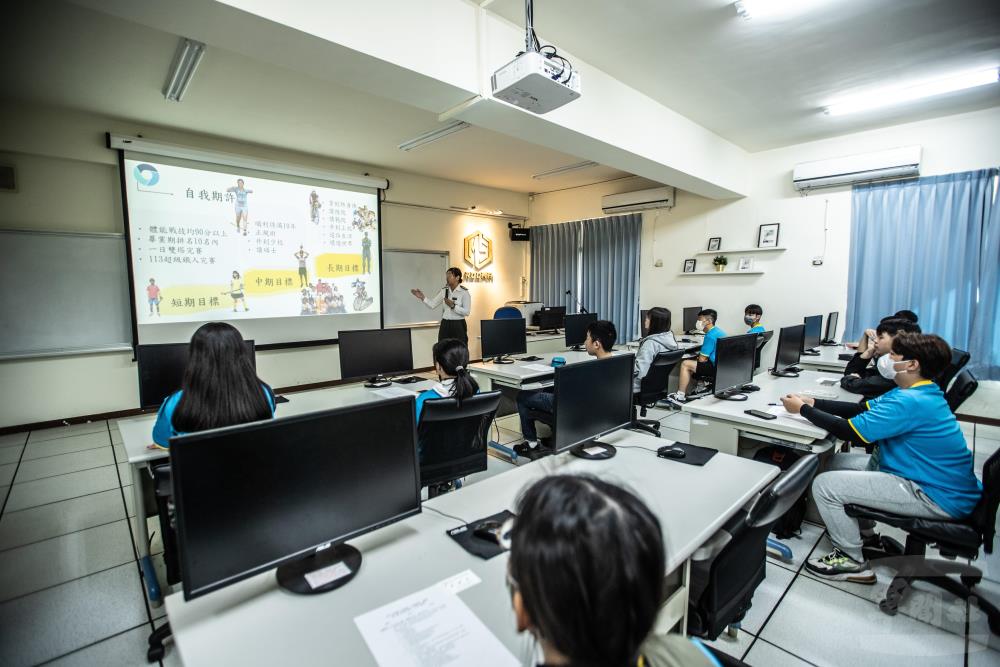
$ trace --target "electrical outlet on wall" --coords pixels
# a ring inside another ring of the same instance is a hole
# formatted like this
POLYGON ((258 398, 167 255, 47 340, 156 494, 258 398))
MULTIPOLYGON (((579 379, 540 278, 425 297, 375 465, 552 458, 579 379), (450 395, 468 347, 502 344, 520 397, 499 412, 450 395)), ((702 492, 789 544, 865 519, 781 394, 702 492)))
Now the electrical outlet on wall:
POLYGON ((812 261, 812 265, 816 266, 820 266, 823 265, 824 259, 820 256, 816 256, 818 257, 814 257, 812 261))

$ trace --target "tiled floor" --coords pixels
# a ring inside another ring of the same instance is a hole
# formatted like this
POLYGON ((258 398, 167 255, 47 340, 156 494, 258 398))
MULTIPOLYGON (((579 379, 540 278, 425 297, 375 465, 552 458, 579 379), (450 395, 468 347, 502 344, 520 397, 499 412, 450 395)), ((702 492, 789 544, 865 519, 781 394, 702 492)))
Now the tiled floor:
MULTIPOLYGON (((145 665, 146 640, 153 627, 163 622, 163 609, 147 605, 135 557, 131 477, 114 423, 101 422, 0 437, 0 665, 145 665)), ((804 572, 803 563, 813 553, 825 553, 830 546, 821 526, 806 523, 800 538, 785 541, 794 553, 791 561, 769 560, 766 579, 759 588, 737 639, 721 637, 711 644, 755 666, 842 665, 1000 665, 1000 638, 989 634, 984 614, 936 588, 917 586, 894 618, 881 613, 876 605, 892 574, 884 568, 878 568, 879 583, 875 586, 822 582, 804 572)), ((1000 430, 963 425, 979 467, 1000 445, 1000 430)), ((1000 603, 1000 548, 977 563, 987 573, 982 586, 984 595, 1000 603)), ((689 428, 685 414, 654 408, 647 417, 661 420, 663 437, 684 439, 689 428)), ((164 568, 157 521, 148 522, 154 564, 163 580, 164 568)), ((487 471, 466 479, 468 484, 507 470, 510 463, 491 457, 487 471)), ((519 433, 495 428, 490 437, 504 445, 518 441, 519 433)), ((177 652, 169 649, 163 665, 181 665, 177 652)))

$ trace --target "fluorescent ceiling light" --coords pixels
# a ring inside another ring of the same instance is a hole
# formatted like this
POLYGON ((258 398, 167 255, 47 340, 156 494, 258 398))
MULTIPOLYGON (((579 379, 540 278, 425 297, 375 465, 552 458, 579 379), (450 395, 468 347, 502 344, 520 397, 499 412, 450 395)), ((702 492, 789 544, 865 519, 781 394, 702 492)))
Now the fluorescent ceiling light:
POLYGON ((470 127, 469 123, 458 120, 450 123, 442 127, 428 132, 406 141, 398 145, 399 150, 409 151, 470 127))
POLYGON ((747 20, 754 18, 769 18, 784 14, 798 13, 803 10, 807 10, 825 0, 737 0, 734 4, 737 14, 747 20))
POLYGON ((585 161, 583 162, 577 163, 558 168, 532 175, 531 178, 539 180, 575 171, 589 168, 598 165, 598 163, 593 161, 585 161))
POLYGON ((180 102, 183 97, 204 54, 206 44, 185 38, 181 38, 163 91, 165 98, 169 101, 180 102))
POLYGON ((829 105, 823 110, 825 114, 834 116, 865 111, 878 108, 895 105, 998 82, 998 67, 993 69, 962 73, 947 77, 930 80, 907 86, 899 86, 874 90, 863 94, 846 97, 829 105))

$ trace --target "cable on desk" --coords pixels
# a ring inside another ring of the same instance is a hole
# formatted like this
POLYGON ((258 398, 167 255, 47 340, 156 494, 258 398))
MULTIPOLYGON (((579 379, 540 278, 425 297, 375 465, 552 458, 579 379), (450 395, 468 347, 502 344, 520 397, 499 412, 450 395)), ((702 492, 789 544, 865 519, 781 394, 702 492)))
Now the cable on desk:
POLYGON ((463 525, 468 525, 469 522, 465 521, 462 519, 453 515, 446 513, 431 507, 423 506, 423 509, 430 511, 447 518, 457 521, 463 525))
POLYGON ((656 454, 658 453, 658 450, 653 449, 646 447, 635 445, 622 445, 616 444, 613 446, 617 449, 641 449, 656 454))

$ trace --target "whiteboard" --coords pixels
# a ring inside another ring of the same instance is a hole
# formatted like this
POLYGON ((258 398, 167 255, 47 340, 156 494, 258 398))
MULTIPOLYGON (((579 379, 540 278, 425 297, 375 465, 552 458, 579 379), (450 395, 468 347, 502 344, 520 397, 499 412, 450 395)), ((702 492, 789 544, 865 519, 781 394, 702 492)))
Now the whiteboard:
POLYGON ((0 230, 0 245, 4 258, 0 266, 0 357, 15 357, 131 349, 131 318, 124 236, 120 234, 91 234, 0 230))
POLYGON ((441 316, 441 308, 433 310, 414 297, 409 291, 414 288, 419 288, 430 298, 444 286, 445 273, 449 267, 449 255, 448 251, 432 250, 411 250, 387 249, 382 252, 384 326, 388 327, 401 326, 437 325, 441 316))

